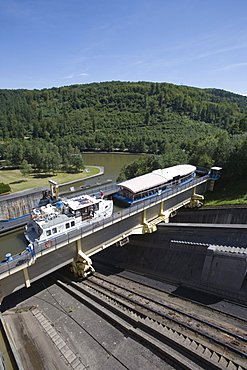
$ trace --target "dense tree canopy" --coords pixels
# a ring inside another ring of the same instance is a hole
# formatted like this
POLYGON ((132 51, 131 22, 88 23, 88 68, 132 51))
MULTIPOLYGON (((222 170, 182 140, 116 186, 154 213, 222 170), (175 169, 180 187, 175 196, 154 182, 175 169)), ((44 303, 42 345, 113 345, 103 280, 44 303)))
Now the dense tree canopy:
POLYGON ((197 165, 211 166, 213 164, 224 166, 229 165, 231 158, 236 162, 244 157, 244 151, 247 134, 247 97, 216 89, 201 89, 164 83, 134 82, 120 82, 116 81, 38 90, 0 90, 0 153, 1 159, 7 159, 10 164, 21 165, 24 159, 37 170, 56 172, 60 167, 79 169, 84 165, 80 153, 88 150, 140 152, 150 154, 161 155, 165 163, 173 164, 174 160, 186 160, 197 165))

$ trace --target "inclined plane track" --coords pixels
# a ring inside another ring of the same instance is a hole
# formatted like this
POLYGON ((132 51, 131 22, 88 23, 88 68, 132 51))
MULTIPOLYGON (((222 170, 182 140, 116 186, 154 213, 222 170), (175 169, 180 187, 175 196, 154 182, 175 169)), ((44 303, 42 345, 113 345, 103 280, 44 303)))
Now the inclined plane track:
POLYGON ((155 299, 155 290, 150 291, 145 286, 141 287, 126 278, 119 282, 119 275, 114 282, 114 276, 107 277, 98 273, 83 282, 75 282, 58 274, 57 284, 78 300, 88 305, 113 323, 156 350, 165 358, 182 368, 191 369, 245 369, 247 363, 246 342, 247 322, 236 318, 236 326, 231 318, 229 324, 226 319, 220 323, 215 319, 205 319, 202 314, 192 314, 181 307, 176 307, 175 303, 155 299))

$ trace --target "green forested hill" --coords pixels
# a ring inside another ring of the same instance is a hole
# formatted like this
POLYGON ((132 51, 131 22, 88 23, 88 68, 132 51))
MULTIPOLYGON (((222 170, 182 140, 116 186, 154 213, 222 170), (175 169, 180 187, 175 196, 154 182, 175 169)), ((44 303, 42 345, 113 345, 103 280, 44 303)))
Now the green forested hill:
MULTIPOLYGON (((56 153, 57 166, 67 160, 66 156, 68 152, 77 153, 88 150, 144 152, 163 155, 169 161, 184 159, 198 165, 213 165, 230 166, 242 160, 247 144, 247 97, 216 89, 201 89, 164 83, 134 82, 105 82, 38 90, 0 90, 0 139, 2 143, 0 147, 0 156, 12 163, 19 164, 25 159, 34 166, 46 170, 48 165, 44 163, 48 153, 56 153)), ((240 173, 245 171, 241 168, 240 173)))

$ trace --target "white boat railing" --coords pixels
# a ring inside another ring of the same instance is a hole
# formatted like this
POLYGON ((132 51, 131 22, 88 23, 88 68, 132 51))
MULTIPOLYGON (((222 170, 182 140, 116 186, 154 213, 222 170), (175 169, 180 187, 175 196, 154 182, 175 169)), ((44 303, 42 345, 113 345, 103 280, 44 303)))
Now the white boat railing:
POLYGON ((23 264, 30 262, 34 259, 36 255, 41 254, 48 249, 60 247, 58 246, 68 244, 77 239, 79 239, 86 235, 104 228, 140 212, 150 207, 187 190, 203 183, 209 179, 209 175, 204 176, 196 179, 172 189, 166 191, 161 194, 156 194, 149 198, 127 208, 119 211, 104 219, 98 222, 91 223, 78 229, 67 232, 48 241, 34 245, 33 246, 29 245, 26 250, 17 255, 11 256, 9 260, 8 259, 0 264, 0 275, 6 272, 18 267, 23 264))

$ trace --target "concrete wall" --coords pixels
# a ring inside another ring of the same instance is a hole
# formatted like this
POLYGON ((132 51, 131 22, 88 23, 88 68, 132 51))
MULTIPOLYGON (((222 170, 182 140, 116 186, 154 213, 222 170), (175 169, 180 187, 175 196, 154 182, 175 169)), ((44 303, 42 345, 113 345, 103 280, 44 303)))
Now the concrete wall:
POLYGON ((223 246, 209 246, 207 249, 207 253, 206 255, 202 273, 202 281, 209 284, 234 290, 239 291, 243 285, 246 276, 247 266, 247 248, 234 248, 223 246))
POLYGON ((169 221, 177 223, 186 222, 202 223, 225 224, 247 224, 247 207, 242 207, 240 206, 236 207, 232 206, 228 207, 221 206, 223 207, 212 207, 214 208, 206 207, 202 207, 198 209, 194 209, 190 210, 185 208, 181 209, 176 213, 178 214, 169 221))
POLYGON ((222 253, 214 254, 214 257, 206 267, 205 261, 208 255, 208 249, 211 244, 217 245, 219 244, 246 247, 247 233, 247 226, 242 229, 227 227, 223 228, 197 227, 176 227, 169 224, 165 226, 159 226, 157 231, 153 234, 137 235, 131 235, 129 244, 122 247, 111 247, 92 257, 93 261, 101 261, 119 266, 121 268, 135 271, 161 279, 166 279, 185 286, 193 286, 200 290, 225 295, 230 293, 245 295, 247 303, 246 260, 246 256, 238 255, 235 253, 222 253))
POLYGON ((35 188, 10 194, 0 197, 0 221, 4 221, 12 219, 26 215, 30 213, 32 209, 42 197, 44 190, 48 190, 48 187, 38 187, 40 188, 35 188))

